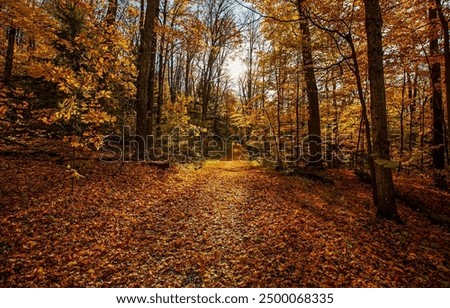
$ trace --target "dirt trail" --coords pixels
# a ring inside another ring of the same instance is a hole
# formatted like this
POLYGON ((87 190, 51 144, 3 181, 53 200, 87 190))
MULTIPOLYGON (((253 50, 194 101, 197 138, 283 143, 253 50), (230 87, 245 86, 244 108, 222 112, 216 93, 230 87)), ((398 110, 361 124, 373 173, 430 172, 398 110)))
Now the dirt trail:
POLYGON ((247 162, 207 162, 203 168, 184 167, 163 171, 136 164, 127 164, 117 175, 118 165, 94 165, 85 167, 82 178, 76 183, 75 195, 71 195, 64 166, 29 163, 12 159, 0 163, 5 189, 1 196, 5 204, 0 210, 0 286, 26 286, 171 287, 399 287, 425 286, 448 287, 450 235, 418 214, 402 206, 399 211, 406 222, 405 227, 375 219, 374 210, 367 207, 370 202, 370 189, 359 182, 351 173, 339 172, 332 174, 335 185, 326 185, 295 177, 287 177, 247 162), (29 187, 30 172, 36 182, 52 189, 35 188, 30 196, 24 193, 29 187))

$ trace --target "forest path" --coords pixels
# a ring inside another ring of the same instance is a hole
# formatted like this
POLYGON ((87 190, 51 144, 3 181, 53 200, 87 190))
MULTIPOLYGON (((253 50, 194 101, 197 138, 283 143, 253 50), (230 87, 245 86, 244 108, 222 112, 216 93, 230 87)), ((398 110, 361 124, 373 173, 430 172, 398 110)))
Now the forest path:
MULTIPOLYGON (((203 168, 197 170, 193 169, 185 169, 180 171, 178 184, 172 185, 169 195, 174 196, 168 201, 163 199, 156 205, 166 209, 161 215, 166 217, 176 215, 176 222, 171 224, 171 230, 164 231, 175 239, 175 246, 180 249, 177 253, 184 264, 193 264, 192 268, 186 269, 185 280, 181 283, 193 286, 224 286, 228 285, 239 286, 249 285, 250 282, 242 279, 243 272, 246 276, 251 269, 253 254, 251 250, 253 240, 260 244, 264 239, 254 235, 257 226, 252 225, 252 217, 261 215, 252 210, 252 205, 255 201, 256 186, 261 184, 259 180, 255 183, 256 178, 267 176, 267 172, 247 161, 207 161, 203 168), (165 207, 170 204, 170 208, 165 207)), ((172 279, 177 280, 178 273, 174 273, 172 279)), ((258 283, 257 276, 251 284, 258 283)))
POLYGON ((377 287, 448 286, 450 251, 450 237, 448 233, 430 223, 420 215, 402 206, 399 211, 406 222, 405 226, 375 219, 374 208, 369 208, 371 195, 368 186, 360 183, 350 171, 330 172, 335 184, 324 184, 296 177, 285 176, 247 161, 207 161, 203 168, 197 169, 192 166, 182 166, 165 171, 138 164, 87 164, 80 172, 84 176, 76 181, 73 195, 65 166, 47 161, 25 161, 19 158, 0 159, 0 171, 3 175, 0 214, 0 270, 0 286, 41 287, 292 287, 377 287))
MULTIPOLYGON (((336 177, 335 185, 327 185, 295 177, 286 177, 247 161, 207 161, 204 167, 198 170, 186 169, 180 171, 177 177, 178 182, 169 189, 170 200, 162 200, 155 205, 154 212, 158 213, 156 220, 160 221, 161 232, 170 238, 165 241, 171 252, 160 264, 165 281, 164 286, 174 285, 179 286, 210 287, 236 287, 359 286, 389 285, 385 281, 400 285, 411 283, 411 277, 400 282, 399 273, 403 272, 402 265, 394 271, 386 270, 400 261, 390 253, 395 253, 395 244, 399 250, 411 247, 410 242, 397 233, 400 238, 391 238, 379 230, 379 225, 373 220, 374 214, 369 210, 370 192, 351 176, 336 177), (374 239, 373 243, 367 244, 368 237, 374 239), (171 223, 163 223, 169 218, 171 223)), ((422 277, 415 276, 415 284, 426 284, 422 277)), ((386 223, 392 233, 397 226, 386 223)), ((407 265, 410 260, 403 260, 407 265)))

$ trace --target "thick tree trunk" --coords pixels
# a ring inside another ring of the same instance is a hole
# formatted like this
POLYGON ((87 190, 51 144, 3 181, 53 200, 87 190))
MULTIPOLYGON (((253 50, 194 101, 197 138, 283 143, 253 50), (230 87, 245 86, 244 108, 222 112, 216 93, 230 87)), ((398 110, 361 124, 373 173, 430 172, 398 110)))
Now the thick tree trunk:
POLYGON ((441 170, 445 168, 445 158, 444 135, 444 118, 442 96, 441 65, 439 61, 440 52, 439 49, 439 38, 436 34, 436 27, 438 15, 438 10, 433 7, 429 9, 429 19, 432 25, 430 33, 430 47, 431 69, 431 81, 433 93, 432 98, 433 122, 433 138, 432 143, 433 147, 432 154, 434 169, 441 170))
MULTIPOLYGON (((442 28, 443 32, 444 44, 444 54, 445 76, 446 97, 447 113, 447 120, 448 122, 447 129, 450 130, 450 43, 449 24, 448 26, 449 20, 445 17, 440 0, 435 0, 438 11, 438 14, 442 28)), ((450 164, 450 162, 446 163, 450 164)))
POLYGON ((148 107, 149 85, 151 68, 155 65, 151 63, 154 62, 154 57, 152 57, 152 46, 155 36, 154 27, 159 5, 159 0, 148 0, 143 30, 141 34, 141 40, 139 56, 139 69, 137 81, 137 95, 136 110, 137 114, 136 125, 136 132, 139 137, 139 152, 145 151, 148 128, 147 119, 149 116, 148 111, 148 107))
POLYGON ((7 36, 8 44, 6 54, 4 71, 4 75, 3 80, 5 84, 9 84, 11 80, 12 76, 13 66, 14 52, 17 33, 17 28, 16 28, 12 26, 8 27, 7 36))
POLYGON ((385 167, 384 161, 390 161, 390 146, 388 137, 387 115, 384 76, 382 39, 382 18, 379 0, 365 0, 365 24, 367 36, 367 44, 369 80, 370 84, 371 108, 373 145, 373 153, 375 164, 375 175, 377 191, 377 216, 398 221, 400 220, 397 210, 391 169, 385 167))
POLYGON ((297 6, 300 18, 300 27, 302 34, 302 48, 301 48, 303 64, 305 72, 306 87, 309 106, 309 119, 308 123, 309 145, 309 155, 308 162, 313 165, 320 164, 322 160, 321 131, 319 100, 318 90, 314 68, 311 41, 311 35, 308 20, 304 13, 302 5, 302 0, 298 0, 297 6))

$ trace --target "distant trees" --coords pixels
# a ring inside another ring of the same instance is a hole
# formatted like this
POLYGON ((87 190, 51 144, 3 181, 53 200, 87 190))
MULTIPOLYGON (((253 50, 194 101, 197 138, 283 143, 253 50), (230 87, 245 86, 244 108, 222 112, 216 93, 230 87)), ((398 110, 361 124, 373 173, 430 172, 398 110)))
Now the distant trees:
MULTIPOLYGON (((427 3, 437 11, 433 21, 427 19, 427 8, 423 2, 415 1, 396 4, 395 9, 387 3, 382 7, 378 1, 350 2, 345 0, 316 3, 312 1, 299 1, 271 2, 261 3, 254 0, 252 9, 264 17, 261 26, 265 48, 259 52, 257 70, 253 75, 253 105, 262 107, 264 119, 259 125, 252 123, 252 131, 263 131, 261 124, 270 127, 265 132, 286 140, 293 135, 297 141, 313 133, 310 126, 306 129, 305 124, 317 117, 322 138, 321 153, 339 145, 339 150, 345 149, 356 153, 354 164, 368 169, 372 175, 374 199, 380 217, 398 220, 391 170, 428 166, 441 171, 445 166, 445 126, 443 105, 436 105, 436 98, 442 97, 443 80, 437 77, 439 63, 444 59, 448 49, 446 22, 447 5, 434 0, 427 3), (436 24, 431 33, 435 41, 432 49, 426 48, 430 33, 426 31, 428 22, 436 24), (432 73, 434 65, 434 82, 427 80, 428 63, 432 73), (381 40, 381 33, 385 35, 384 46, 386 52, 384 56, 381 40), (296 49, 292 43, 298 41, 302 49, 296 49), (440 27, 444 33, 444 41, 436 40, 442 35, 440 27), (341 136, 347 136, 347 140, 339 142, 341 136), (310 104, 317 101, 318 110, 310 104), (382 11, 387 26, 383 27, 382 11), (408 23, 403 22, 401 16, 408 19, 408 23), (439 125, 433 118, 440 119, 439 125), (438 159, 440 164, 432 163, 438 159), (313 83, 316 79, 316 91, 313 83), (300 23, 300 29, 295 28, 300 23)), ((243 119, 252 119, 252 115, 260 114, 260 110, 247 110, 243 117, 235 117, 237 125, 248 125, 243 119)), ((276 151, 286 152, 291 144, 287 142, 276 151)), ((446 77, 445 86, 450 84, 446 77)))
POLYGON ((234 20, 234 14, 233 5, 230 1, 224 0, 208 0, 204 2, 204 9, 199 12, 200 18, 203 22, 204 26, 204 32, 202 35, 202 39, 205 44, 206 48, 201 56, 199 63, 200 67, 200 71, 198 93, 199 98, 201 101, 201 119, 203 123, 206 123, 211 106, 214 101, 215 90, 219 85, 223 78, 225 61, 230 51, 229 47, 233 46, 239 33, 234 20))

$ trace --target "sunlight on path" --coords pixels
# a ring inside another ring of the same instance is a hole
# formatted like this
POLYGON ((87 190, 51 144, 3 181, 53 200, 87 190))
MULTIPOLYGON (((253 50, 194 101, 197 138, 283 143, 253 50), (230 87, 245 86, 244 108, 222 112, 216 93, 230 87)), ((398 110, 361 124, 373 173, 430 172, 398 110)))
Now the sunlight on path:
MULTIPOLYGON (((183 165, 166 170, 134 164, 127 165, 117 174, 117 165, 99 165, 98 169, 79 181, 76 193, 67 198, 65 188, 34 196, 28 205, 23 203, 23 195, 18 195, 17 202, 3 209, 0 244, 0 255, 8 266, 0 275, 0 285, 23 287, 88 287, 345 287, 448 287, 449 235, 412 210, 400 208, 408 224, 402 226, 376 220, 373 210, 364 206, 371 201, 371 192, 350 173, 335 173, 333 185, 280 174, 250 161, 207 161, 202 165, 183 165)), ((26 169, 14 168, 10 175, 21 169, 20 176, 13 177, 27 183, 30 170, 37 167, 35 162, 26 169)), ((65 183, 63 178, 54 178, 54 168, 40 168, 47 181, 65 183)), ((65 174, 65 167, 61 166, 61 174, 65 174)))

